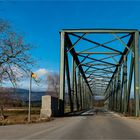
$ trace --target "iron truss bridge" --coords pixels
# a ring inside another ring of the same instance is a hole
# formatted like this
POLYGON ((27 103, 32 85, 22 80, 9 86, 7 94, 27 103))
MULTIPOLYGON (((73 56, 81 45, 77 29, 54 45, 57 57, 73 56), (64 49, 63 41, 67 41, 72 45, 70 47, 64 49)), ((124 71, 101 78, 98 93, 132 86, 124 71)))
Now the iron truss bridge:
POLYGON ((135 116, 139 116, 139 110, 140 106, 139 102, 140 90, 140 78, 139 74, 140 70, 139 65, 139 31, 135 29, 65 29, 60 31, 61 39, 61 49, 60 72, 60 103, 59 107, 61 114, 65 114, 66 101, 70 107, 70 112, 81 110, 86 108, 91 107, 94 100, 97 95, 104 97, 105 104, 110 110, 114 110, 119 112, 127 114, 129 110, 130 99, 133 99, 134 105, 133 103, 134 113, 135 116))

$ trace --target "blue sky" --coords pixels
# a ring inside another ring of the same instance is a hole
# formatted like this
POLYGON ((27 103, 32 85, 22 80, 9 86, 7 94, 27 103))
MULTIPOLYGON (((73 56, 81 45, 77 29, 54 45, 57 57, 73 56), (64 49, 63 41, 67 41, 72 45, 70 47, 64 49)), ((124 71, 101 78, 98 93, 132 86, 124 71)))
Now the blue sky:
POLYGON ((33 68, 34 72, 41 68, 42 69, 59 72, 60 45, 60 41, 59 30, 66 28, 133 28, 140 29, 140 1, 122 1, 124 2, 118 1, 115 2, 111 1, 81 1, 76 1, 19 1, 0 1, 0 18, 8 20, 11 24, 14 30, 24 35, 26 41, 33 44, 36 48, 31 51, 34 58, 38 60, 38 68, 33 68))

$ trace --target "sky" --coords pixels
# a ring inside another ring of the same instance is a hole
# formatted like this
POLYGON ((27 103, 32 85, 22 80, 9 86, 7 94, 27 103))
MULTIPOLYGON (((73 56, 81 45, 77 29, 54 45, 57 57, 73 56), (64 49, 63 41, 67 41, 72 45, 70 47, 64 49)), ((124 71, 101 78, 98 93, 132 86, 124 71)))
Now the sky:
MULTIPOLYGON (((46 75, 49 71, 53 71, 59 73, 60 55, 60 36, 59 32, 63 29, 92 28, 113 28, 140 29, 140 1, 105 1, 107 0, 101 1, 86 1, 82 0, 74 1, 76 0, 70 1, 39 1, 10 1, 6 0, 4 1, 0 1, 0 18, 4 19, 9 21, 12 26, 13 30, 22 34, 27 42, 32 44, 36 47, 31 50, 31 54, 37 61, 37 65, 31 69, 36 72, 41 76, 46 75)), ((26 80, 24 86, 28 84, 26 80)))

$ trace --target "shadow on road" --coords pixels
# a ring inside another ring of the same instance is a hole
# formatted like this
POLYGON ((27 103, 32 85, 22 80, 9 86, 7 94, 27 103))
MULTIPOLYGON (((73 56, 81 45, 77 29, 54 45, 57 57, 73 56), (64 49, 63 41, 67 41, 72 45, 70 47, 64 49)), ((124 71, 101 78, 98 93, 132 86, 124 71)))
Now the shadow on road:
POLYGON ((78 111, 76 111, 68 113, 65 114, 64 117, 68 117, 81 116, 101 116, 99 115, 105 116, 109 114, 108 111, 104 110, 106 109, 99 108, 95 108, 93 109, 89 109, 78 111))

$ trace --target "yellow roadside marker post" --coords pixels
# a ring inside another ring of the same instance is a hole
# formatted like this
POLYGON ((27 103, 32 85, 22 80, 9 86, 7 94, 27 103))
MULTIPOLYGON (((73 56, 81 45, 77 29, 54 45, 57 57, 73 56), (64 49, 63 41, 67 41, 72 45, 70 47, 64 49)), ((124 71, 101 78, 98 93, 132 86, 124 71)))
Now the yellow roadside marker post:
POLYGON ((29 89, 29 96, 28 109, 28 123, 30 123, 31 119, 31 98, 32 84, 32 78, 36 79, 37 77, 37 75, 35 73, 31 72, 30 71, 30 76, 29 89))

